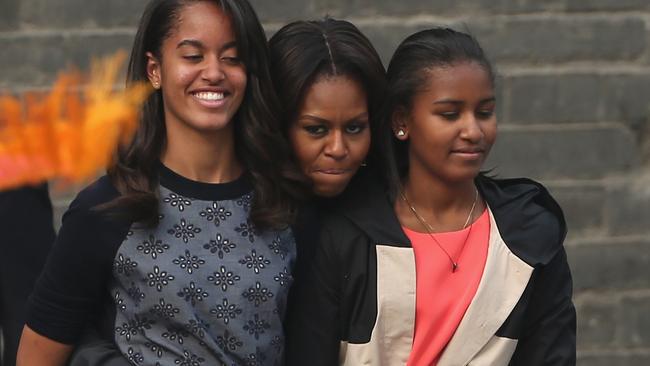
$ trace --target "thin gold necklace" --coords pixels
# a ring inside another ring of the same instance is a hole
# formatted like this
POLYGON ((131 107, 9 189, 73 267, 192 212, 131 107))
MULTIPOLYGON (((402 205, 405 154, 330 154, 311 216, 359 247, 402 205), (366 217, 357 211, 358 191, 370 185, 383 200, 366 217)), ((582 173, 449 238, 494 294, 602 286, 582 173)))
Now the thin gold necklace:
MULTIPOLYGON (((452 272, 456 272, 458 268, 458 261, 454 261, 450 254, 445 249, 435 237, 433 234, 434 229, 431 226, 421 215, 419 215, 415 208, 410 202, 406 196, 404 190, 401 190, 400 193, 402 199, 407 205, 416 218, 425 229, 427 233, 431 238, 445 254, 448 258, 452 266, 452 272)), ((475 197, 468 216, 461 230, 465 229, 468 225, 472 217, 478 198, 478 191, 479 190, 475 189, 475 197)), ((468 233, 463 243, 459 254, 459 258, 463 251, 467 241, 470 235, 472 226, 470 226, 468 233)))

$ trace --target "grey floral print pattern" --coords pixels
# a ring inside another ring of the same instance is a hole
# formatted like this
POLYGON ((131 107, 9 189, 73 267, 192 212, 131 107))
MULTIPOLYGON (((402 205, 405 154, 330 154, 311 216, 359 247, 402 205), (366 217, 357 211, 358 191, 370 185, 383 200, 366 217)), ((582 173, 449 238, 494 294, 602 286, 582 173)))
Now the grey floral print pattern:
POLYGON ((248 217, 253 198, 250 193, 226 200, 204 200, 171 191, 160 186, 160 223, 155 228, 133 225, 113 259, 113 274, 115 281, 111 293, 116 309, 115 338, 118 346, 130 363, 136 365, 181 365, 192 366, 215 365, 282 365, 284 340, 282 324, 288 290, 292 282, 291 269, 296 256, 295 244, 290 230, 258 232, 248 217))
POLYGON ((200 233, 201 229, 189 223, 183 218, 181 218, 180 223, 176 224, 170 229, 167 232, 175 237, 183 240, 183 242, 187 244, 189 240, 195 238, 196 234, 200 233))
POLYGON ((213 223, 215 226, 219 226, 222 222, 228 219, 233 214, 226 207, 220 206, 218 202, 212 202, 211 206, 207 207, 198 214, 202 217, 208 221, 213 223))

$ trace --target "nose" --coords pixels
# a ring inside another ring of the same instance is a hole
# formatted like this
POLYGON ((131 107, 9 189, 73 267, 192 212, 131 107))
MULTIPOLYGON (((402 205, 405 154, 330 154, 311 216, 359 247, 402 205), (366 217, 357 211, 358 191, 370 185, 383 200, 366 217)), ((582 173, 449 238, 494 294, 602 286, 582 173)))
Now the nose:
POLYGON ((335 129, 330 134, 327 139, 324 151, 326 155, 336 160, 340 160, 344 158, 348 155, 348 148, 343 135, 342 131, 335 129))
POLYGON ((202 78, 207 81, 211 83, 217 83, 225 78, 225 75, 221 64, 218 58, 210 57, 206 59, 204 67, 202 71, 202 78))
POLYGON ((484 135, 483 131, 481 127, 480 122, 473 113, 467 113, 462 123, 462 128, 461 132, 460 137, 473 143, 477 143, 481 141, 484 135))

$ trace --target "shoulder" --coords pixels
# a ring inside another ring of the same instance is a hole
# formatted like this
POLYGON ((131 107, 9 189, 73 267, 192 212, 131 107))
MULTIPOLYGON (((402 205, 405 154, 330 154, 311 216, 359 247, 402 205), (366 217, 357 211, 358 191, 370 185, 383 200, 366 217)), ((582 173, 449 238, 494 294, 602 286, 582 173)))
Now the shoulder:
MULTIPOLYGON (((119 240, 122 234, 126 232, 130 226, 129 222, 119 219, 117 215, 111 215, 112 211, 108 209, 102 209, 101 205, 111 201, 119 196, 118 192, 110 181, 109 176, 102 176, 79 192, 63 215, 60 236, 64 234, 73 234, 73 236, 90 236, 94 237, 100 234, 106 237, 112 237, 117 233, 115 240, 119 240)), ((71 235, 64 235, 69 238, 71 235)))
POLYGON ((564 215, 559 205, 543 185, 533 180, 525 178, 505 179, 494 179, 482 176, 477 179, 477 185, 491 210, 500 233, 504 241, 514 254, 533 266, 546 265, 562 248, 567 229, 564 215))
POLYGON ((356 237, 363 235, 374 243, 378 244, 401 247, 410 247, 410 242, 403 232, 400 224, 394 212, 393 201, 386 187, 381 180, 366 176, 365 179, 356 181, 337 201, 336 207, 331 210, 323 221, 323 228, 330 228, 332 232, 339 236, 356 237))
POLYGON ((104 175, 80 191, 72 202, 70 207, 81 210, 90 210, 101 204, 107 203, 119 196, 117 189, 113 185, 108 176, 104 175))

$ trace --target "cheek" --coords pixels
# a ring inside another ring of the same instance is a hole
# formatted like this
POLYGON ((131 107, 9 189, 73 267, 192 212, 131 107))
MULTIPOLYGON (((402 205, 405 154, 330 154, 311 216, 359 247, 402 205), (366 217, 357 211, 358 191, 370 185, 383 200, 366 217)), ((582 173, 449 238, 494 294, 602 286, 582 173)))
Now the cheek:
POLYGON ((243 98, 243 95, 247 86, 247 74, 243 68, 232 69, 228 74, 228 79, 231 84, 237 87, 240 92, 240 94, 243 98))
POLYGON ((360 164, 366 157, 368 153, 371 142, 370 133, 367 128, 361 135, 351 139, 348 143, 348 147, 350 152, 350 157, 353 162, 360 164))
POLYGON ((497 126, 496 122, 489 124, 484 130, 485 140, 487 145, 488 151, 492 147, 496 140, 497 136, 497 126))
POLYGON ((190 84, 196 77, 198 73, 190 68, 184 67, 175 67, 172 66, 164 69, 161 76, 164 84, 171 85, 185 86, 190 84))

